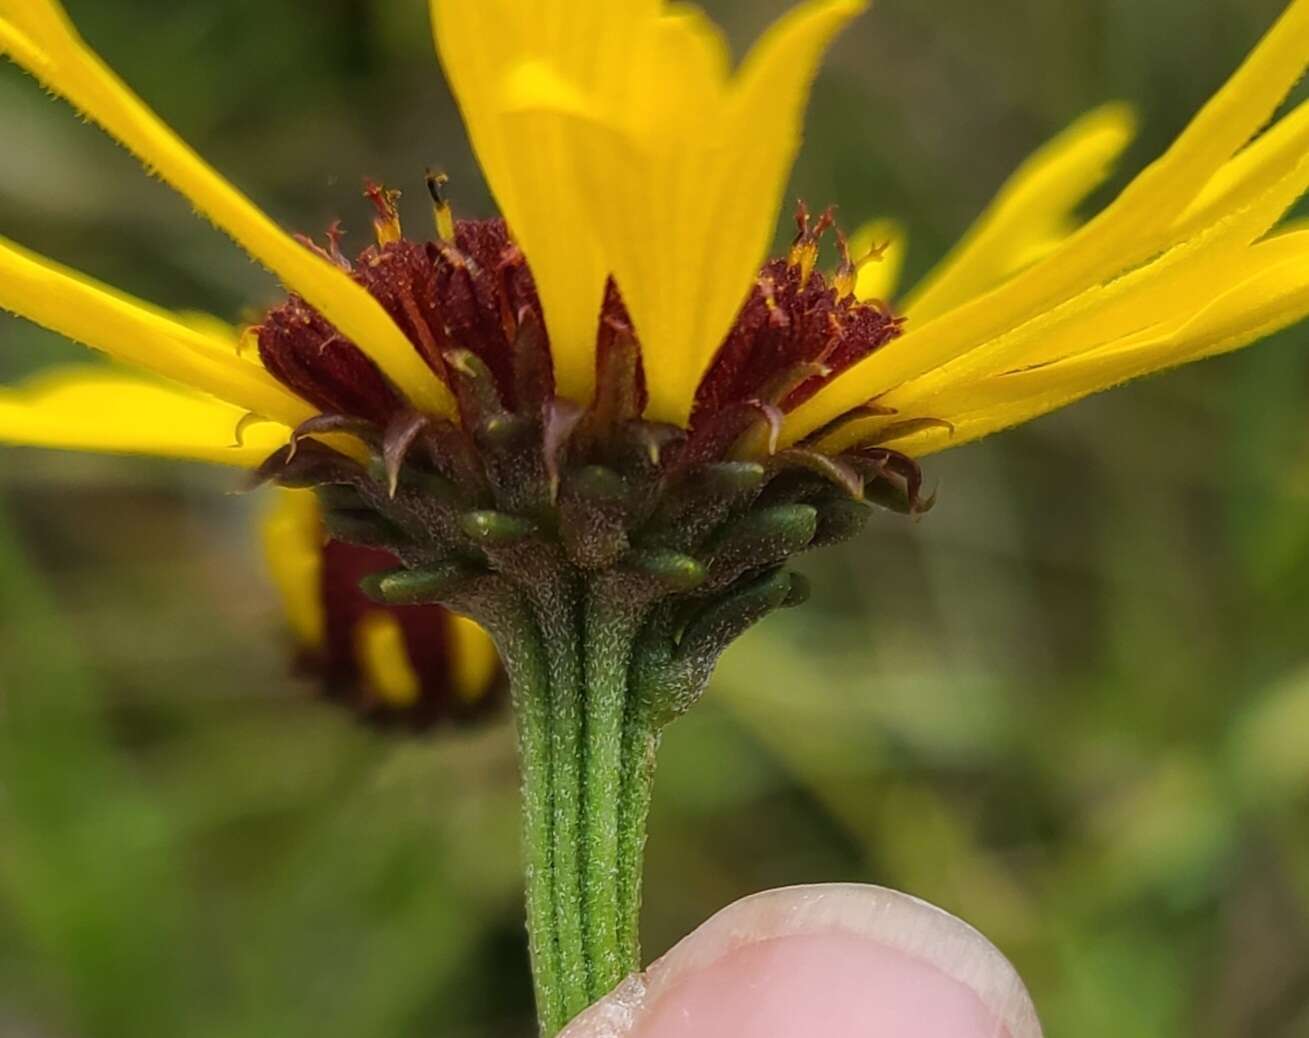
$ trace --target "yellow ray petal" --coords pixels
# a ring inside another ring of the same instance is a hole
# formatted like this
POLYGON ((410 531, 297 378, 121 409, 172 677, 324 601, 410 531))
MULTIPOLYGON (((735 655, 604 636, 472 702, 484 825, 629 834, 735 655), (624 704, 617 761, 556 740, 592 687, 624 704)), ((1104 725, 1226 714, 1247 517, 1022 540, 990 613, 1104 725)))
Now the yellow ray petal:
POLYGON ((284 388, 263 369, 238 357, 231 341, 201 332, 155 307, 144 304, 0 238, 0 307, 123 361, 206 392, 265 417, 293 426, 314 414, 314 409, 284 388))
POLYGON ((560 69, 535 70, 530 80, 519 71, 510 96, 519 126, 558 135, 573 166, 572 178, 583 186, 591 222, 605 261, 616 277, 642 343, 652 418, 679 423, 687 421, 696 385, 734 319, 772 240, 784 186, 800 142, 803 111, 820 57, 837 31, 866 5, 860 0, 811 0, 788 13, 759 40, 735 78, 729 79, 721 35, 698 9, 680 4, 651 24, 634 52, 628 85, 620 100, 590 92, 560 69))
POLYGON ((1188 235, 1171 231, 1171 225, 1221 167, 1264 126, 1309 64, 1309 0, 1295 0, 1239 69, 1197 115, 1166 153, 1137 177, 1108 208, 1073 236, 1064 248, 1044 262, 1023 287, 1031 296, 1025 308, 1028 313, 1089 283, 1106 279, 1188 235))
POLYGON ((431 0, 433 26, 441 62, 460 106, 476 155, 501 209, 530 262, 546 315, 559 391, 573 400, 589 402, 594 379, 594 351, 599 314, 608 268, 590 232, 584 197, 556 126, 514 126, 506 121, 506 95, 511 82, 523 67, 543 63, 580 89, 616 99, 621 96, 639 37, 658 10, 660 0, 539 0, 520 4, 509 0, 431 0))
POLYGON ((1265 235, 1309 185, 1309 160, 1309 155, 1252 205, 1234 211, 1190 241, 1105 286, 1096 285, 1050 311, 879 398, 887 406, 898 407, 907 399, 921 400, 944 387, 959 386, 997 372, 1059 360, 1170 320, 1187 318, 1197 307, 1231 286, 1235 277, 1252 270, 1292 240, 1283 236, 1280 242, 1251 251, 1250 245, 1265 235))
POLYGON ((434 413, 454 414, 451 395, 378 303, 346 273, 298 244, 183 142, 85 45, 55 0, 0 0, 0 50, 113 136, 253 255, 304 297, 368 355, 415 404, 434 413))
POLYGON ((273 496, 272 505, 260 520, 260 534, 268 570, 281 600, 285 616, 298 645, 310 651, 321 651, 325 645, 326 619, 322 596, 323 528, 317 497, 311 490, 280 490, 273 496))
MULTIPOLYGON (((1195 240, 1111 285, 1092 289, 1066 304, 959 359, 878 398, 880 404, 894 413, 848 423, 822 440, 822 449, 837 452, 861 442, 880 440, 886 429, 924 417, 952 422, 974 409, 986 409, 999 386, 1008 395, 1014 372, 1024 370, 1054 371, 1063 362, 1120 351, 1125 343, 1162 341, 1163 330, 1182 328, 1214 298, 1243 299, 1229 294, 1235 284, 1260 285, 1272 270, 1299 271, 1302 280, 1309 284, 1309 231, 1289 230, 1250 246, 1278 218, 1288 202, 1309 184, 1309 160, 1307 156, 1297 171, 1272 190, 1259 205, 1230 217, 1195 240)), ((941 440, 941 429, 920 434, 917 439, 941 440)), ((1175 365, 1178 359, 1149 368, 1175 365)))
POLYGON ((389 707, 403 708, 415 705, 421 694, 421 680, 413 665, 405 642, 403 629, 398 618, 388 612, 374 611, 365 615, 359 622, 355 631, 356 660, 368 690, 389 707))
POLYGON ((1213 223, 1224 214, 1242 207, 1272 186, 1280 172, 1309 152, 1309 101, 1306 100, 1217 171, 1174 227, 1175 235, 1188 238, 1198 230, 1213 223))
POLYGON ((685 197, 680 213, 661 199, 659 184, 653 184, 642 202, 665 249, 664 281, 674 286, 666 308, 656 305, 634 319, 646 359, 652 417, 684 424, 688 418, 697 385, 734 320, 772 241, 786 183, 801 141, 804 110, 821 57, 836 34, 867 5, 849 0, 830 0, 800 5, 774 25, 753 49, 728 92, 719 140, 711 133, 708 151, 698 157, 687 147, 704 149, 705 140, 693 137, 670 152, 671 172, 685 197))
POLYGON ((1136 122, 1132 111, 1123 104, 1109 104, 1088 113, 1030 157, 1000 190, 995 199, 950 254, 911 294, 903 307, 913 322, 923 323, 995 286, 1051 241, 1065 237, 1072 230, 1074 210, 1106 177, 1134 135, 1136 122))
POLYGON ((901 223, 888 219, 877 219, 862 226, 850 239, 849 250, 852 259, 857 265, 875 249, 881 249, 880 257, 864 263, 858 269, 855 291, 856 297, 862 301, 876 300, 888 304, 897 297, 908 247, 907 234, 901 223))
MULTIPOLYGON (((1045 259, 987 293, 910 332, 853 367, 791 415, 782 440, 791 443, 843 413, 982 344, 991 341, 1088 288, 1106 281, 1179 243, 1196 228, 1177 219, 1238 149, 1263 126, 1309 63, 1309 0, 1295 0, 1231 79, 1202 110, 1166 154, 1136 178, 1114 203, 1045 259)), ((1265 157, 1256 184, 1247 170, 1253 194, 1265 183, 1280 180, 1294 164, 1295 156, 1279 150, 1265 157)))
POLYGON ((14 387, 0 389, 0 443, 82 451, 155 455, 254 468, 288 440, 290 429, 276 423, 254 423, 243 432, 241 446, 236 446, 236 428, 245 412, 239 408, 205 396, 92 365, 74 365, 46 371, 14 387))
POLYGON ((452 684, 456 695, 464 702, 476 703, 490 691, 499 666, 498 652, 489 634, 475 622, 465 617, 450 614, 450 629, 452 684))
POLYGON ((0 9, 0 51, 25 68, 32 70, 40 69, 45 73, 52 71, 53 63, 46 53, 39 48, 32 38, 6 9, 0 9))
MULTIPOLYGON (((1289 232, 1300 224, 1290 224, 1283 233, 1251 248, 1251 243, 1265 235, 1309 185, 1309 155, 1285 145, 1285 139, 1263 153, 1265 163, 1247 163, 1258 185, 1269 184, 1263 165, 1275 158, 1279 169, 1298 159, 1298 165, 1254 200, 1241 198, 1242 208, 1212 210, 1221 220, 1163 256, 1105 286, 1096 285, 1052 310, 881 396, 877 403, 896 412, 892 416, 866 419, 848 425, 823 440, 825 449, 839 450, 912 417, 957 413, 974 387, 979 396, 991 376, 1084 355, 1110 344, 1137 339, 1144 333, 1188 320, 1200 305, 1227 292, 1235 282, 1279 263, 1284 258, 1301 254, 1303 237, 1289 232)), ((922 434, 939 439, 940 431, 922 434)))
POLYGON ((722 82, 712 75, 717 31, 699 14, 685 11, 679 18, 659 18, 633 56, 633 82, 625 108, 611 112, 608 98, 589 97, 546 65, 521 67, 513 80, 511 100, 521 134, 532 136, 553 135, 563 142, 569 180, 576 181, 589 201, 588 222, 603 243, 602 262, 615 273, 642 340, 648 381, 652 383, 651 415, 661 414, 660 389, 674 367, 686 364, 688 358, 657 352, 662 327, 681 321, 678 299, 695 295, 696 257, 678 253, 678 229, 710 223, 715 172, 707 167, 705 142, 686 140, 679 152, 677 140, 688 136, 685 120, 691 112, 712 113, 721 109, 722 82), (657 94, 662 83, 682 100, 664 109, 657 94))
POLYGON ((48 38, 73 31, 72 23, 59 5, 48 0, 10 0, 0 6, 0 14, 20 30, 34 39, 48 38))
POLYGON ((887 441, 889 446, 917 455, 965 443, 1057 409, 1090 394, 1163 369, 1243 347, 1309 316, 1309 233, 1300 232, 1277 243, 1275 248, 1260 246, 1253 250, 1254 268, 1231 289, 1220 294, 1191 317, 1143 332, 1067 359, 1023 371, 999 375, 937 398, 934 416, 949 421, 953 429, 921 429, 904 438, 887 441))

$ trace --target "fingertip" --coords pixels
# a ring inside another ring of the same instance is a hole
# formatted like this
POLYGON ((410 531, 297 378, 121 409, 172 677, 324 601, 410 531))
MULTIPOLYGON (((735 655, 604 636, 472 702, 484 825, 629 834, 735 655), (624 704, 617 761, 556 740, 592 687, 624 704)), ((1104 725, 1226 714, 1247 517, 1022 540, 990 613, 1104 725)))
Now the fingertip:
POLYGON ((1041 1038, 1040 1025, 1025 986, 1008 961, 980 932, 920 899, 882 888, 853 883, 777 889, 737 901, 714 916, 643 973, 629 978, 615 992, 572 1023, 561 1038, 748 1038, 867 1038, 872 1034, 894 1034, 898 1038, 1041 1038))

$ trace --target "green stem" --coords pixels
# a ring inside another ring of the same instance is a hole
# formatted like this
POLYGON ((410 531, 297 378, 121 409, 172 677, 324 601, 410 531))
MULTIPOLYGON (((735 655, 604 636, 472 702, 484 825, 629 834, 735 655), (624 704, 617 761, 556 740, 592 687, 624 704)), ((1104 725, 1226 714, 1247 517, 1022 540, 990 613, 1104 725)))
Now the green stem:
POLYGON ((558 941, 563 1015, 567 1021, 591 1003, 590 969, 586 950, 582 866, 582 787, 585 717, 583 712, 580 608, 575 588, 564 584, 542 594, 538 609, 548 664, 551 691, 550 724, 555 932, 558 941))
POLYGON ((509 667, 518 724, 523 783, 528 926, 542 1035, 551 1038, 573 1017, 640 966, 638 931, 642 861, 657 738, 651 711, 632 687, 633 672, 642 670, 637 635, 648 612, 649 597, 633 595, 627 580, 596 576, 583 588, 570 581, 541 581, 527 609, 515 604, 515 622, 498 624, 509 667))
POLYGON ((586 683, 585 812, 586 836, 585 893, 587 951, 592 972, 591 997, 600 998, 640 964, 632 942, 620 940, 623 876, 620 864, 620 804, 625 783, 623 746, 624 720, 628 705, 628 682, 633 640, 645 609, 625 581, 600 577, 589 588, 586 617, 585 669, 586 683))
POLYGON ((636 699, 631 705, 624 723, 622 758, 623 782, 619 807, 618 886, 619 909, 618 940, 621 952, 630 963, 641 963, 640 936, 644 859, 648 819, 652 798, 657 749, 660 737, 659 727, 653 723, 643 699, 636 699))
POLYGON ((536 624, 524 615, 516 615, 495 626, 510 682, 516 721, 521 773, 523 841, 527 926, 536 1000, 542 1033, 553 1036, 567 1020, 563 1004, 559 947, 556 936, 551 763, 551 697, 546 655, 536 624))

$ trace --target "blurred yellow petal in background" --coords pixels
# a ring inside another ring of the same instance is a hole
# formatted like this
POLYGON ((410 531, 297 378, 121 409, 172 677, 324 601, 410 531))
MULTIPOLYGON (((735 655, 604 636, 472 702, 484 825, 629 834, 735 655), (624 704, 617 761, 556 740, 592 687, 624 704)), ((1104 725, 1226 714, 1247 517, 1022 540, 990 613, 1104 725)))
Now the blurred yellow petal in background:
POLYGON ((14 387, 0 389, 0 441, 14 444, 70 450, 152 455, 255 468, 289 439, 290 428, 273 422, 250 423, 237 434, 246 412, 236 406, 193 392, 99 366, 79 365, 49 369, 14 387))

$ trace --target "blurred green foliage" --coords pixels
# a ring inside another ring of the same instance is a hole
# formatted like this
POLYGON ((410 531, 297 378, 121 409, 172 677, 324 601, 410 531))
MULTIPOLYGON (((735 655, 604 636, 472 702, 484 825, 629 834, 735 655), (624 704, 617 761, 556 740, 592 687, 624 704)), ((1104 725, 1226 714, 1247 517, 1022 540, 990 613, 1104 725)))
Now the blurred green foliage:
MULTIPOLYGON (((766 625, 730 654, 706 703, 668 734, 652 826, 646 921, 648 951, 656 954, 728 900, 768 885, 842 879, 882 882, 926 897, 978 924, 1019 964, 1053 1037, 1309 1035, 1309 606, 1309 329, 1241 354, 1129 388, 927 465, 941 504, 917 525, 887 516, 857 543, 810 560, 816 601, 766 625)), ((232 475, 155 462, 10 451, 0 461, 0 1036, 524 1035, 531 1018, 518 889, 515 763, 506 724, 417 742, 382 740, 317 704, 289 674, 279 620, 253 548, 250 499, 229 496, 232 475)), ((1086 108, 1118 96, 1138 104, 1145 126, 1128 166, 1148 161, 1223 79, 1281 7, 1279 0, 882 1, 840 44, 819 85, 795 190, 817 205, 837 201, 847 226, 884 213, 907 220, 916 273, 936 260, 1025 153, 1086 108)), ((431 52, 422 0, 68 0, 87 36, 195 145, 292 228, 318 230, 340 214, 361 241, 369 223, 356 185, 368 174, 418 193, 427 163, 449 168, 463 212, 490 208, 431 52)), ((0 232, 158 302, 241 318, 276 298, 273 282, 113 147, 9 68, 0 73, 0 232)), ((9 378, 82 351, 9 319, 0 324, 0 376, 9 378)), ((710 3, 741 42, 787 5, 780 0, 710 3)))

